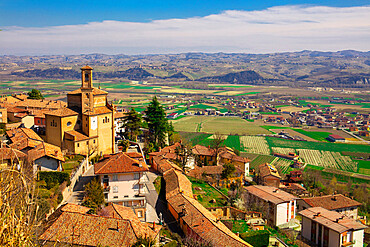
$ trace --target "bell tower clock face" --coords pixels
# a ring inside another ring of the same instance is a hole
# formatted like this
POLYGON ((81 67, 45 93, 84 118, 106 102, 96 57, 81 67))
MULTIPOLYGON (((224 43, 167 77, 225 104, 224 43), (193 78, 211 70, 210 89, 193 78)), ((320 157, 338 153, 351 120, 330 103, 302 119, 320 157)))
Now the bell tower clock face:
POLYGON ((98 125, 97 121, 98 123, 97 118, 97 116, 93 117, 91 119, 91 128, 92 130, 96 130, 97 128, 97 123, 98 125))

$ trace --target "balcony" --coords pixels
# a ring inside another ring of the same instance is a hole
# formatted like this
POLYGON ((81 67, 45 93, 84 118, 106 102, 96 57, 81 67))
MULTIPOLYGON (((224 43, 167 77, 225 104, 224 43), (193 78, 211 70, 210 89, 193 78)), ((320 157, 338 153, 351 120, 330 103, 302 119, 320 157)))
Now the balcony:
POLYGON ((109 193, 110 191, 110 186, 105 186, 103 189, 104 194, 105 193, 109 193))

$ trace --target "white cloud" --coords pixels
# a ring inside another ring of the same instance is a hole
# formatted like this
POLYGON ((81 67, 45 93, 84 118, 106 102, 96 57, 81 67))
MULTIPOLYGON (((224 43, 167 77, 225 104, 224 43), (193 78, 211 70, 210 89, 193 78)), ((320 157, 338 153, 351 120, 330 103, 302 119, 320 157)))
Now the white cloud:
POLYGON ((113 21, 93 22, 82 25, 70 25, 38 28, 4 27, 0 34, 0 53, 5 54, 75 54, 86 53, 129 54, 152 53, 172 53, 196 51, 213 52, 237 52, 260 53, 305 50, 303 49, 333 51, 346 49, 369 50, 370 38, 370 6, 340 8, 320 6, 280 6, 258 11, 243 11, 231 10, 208 16, 183 19, 176 19, 158 20, 147 23, 113 21))

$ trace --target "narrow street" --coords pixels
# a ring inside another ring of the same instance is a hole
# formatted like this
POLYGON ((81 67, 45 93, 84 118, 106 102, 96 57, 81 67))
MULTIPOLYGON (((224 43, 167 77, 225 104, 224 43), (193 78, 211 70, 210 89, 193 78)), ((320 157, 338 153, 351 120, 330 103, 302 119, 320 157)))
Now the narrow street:
POLYGON ((90 166, 90 168, 81 176, 79 181, 76 184, 73 189, 73 193, 71 195, 66 201, 68 203, 81 204, 83 200, 84 194, 84 186, 90 182, 94 177, 94 166, 90 166))

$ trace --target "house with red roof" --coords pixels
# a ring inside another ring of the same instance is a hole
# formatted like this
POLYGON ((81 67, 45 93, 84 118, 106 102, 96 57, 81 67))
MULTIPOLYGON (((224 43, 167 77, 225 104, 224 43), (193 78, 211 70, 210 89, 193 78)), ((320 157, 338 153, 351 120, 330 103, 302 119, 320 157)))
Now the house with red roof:
POLYGON ((94 172, 103 185, 105 199, 108 204, 117 204, 133 208, 136 214, 139 219, 145 221, 146 203, 145 194, 148 193, 148 189, 145 184, 148 180, 147 173, 149 169, 145 162, 145 160, 141 158, 136 158, 141 154, 135 155, 132 153, 124 153, 120 152, 120 153, 109 155, 94 165, 94 172))
POLYGON ((322 207, 328 210, 333 211, 344 214, 350 218, 357 219, 358 213, 358 207, 362 204, 354 200, 341 194, 336 194, 332 195, 328 195, 315 197, 303 198, 297 200, 297 206, 298 212, 306 209, 312 207, 322 207))
POLYGON ((364 230, 366 226, 360 223, 355 220, 337 212, 328 210, 322 207, 312 207, 299 212, 302 217, 302 228, 301 233, 302 237, 306 239, 312 243, 312 246, 335 247, 342 247, 346 246, 357 247, 362 247, 364 244, 364 230))

